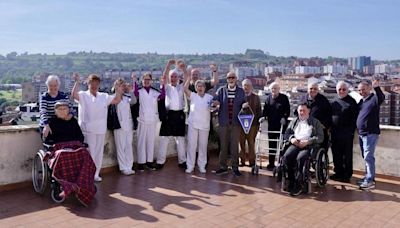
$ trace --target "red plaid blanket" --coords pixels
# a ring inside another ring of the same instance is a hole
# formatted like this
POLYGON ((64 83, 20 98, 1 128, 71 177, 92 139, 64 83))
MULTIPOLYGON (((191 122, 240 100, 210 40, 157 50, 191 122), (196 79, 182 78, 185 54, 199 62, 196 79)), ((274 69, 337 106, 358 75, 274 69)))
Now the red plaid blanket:
POLYGON ((73 193, 82 204, 86 206, 92 201, 96 192, 94 182, 94 178, 96 167, 87 149, 78 141, 69 142, 56 144, 51 152, 44 158, 46 159, 47 157, 49 166, 52 170, 52 176, 62 187, 65 197, 73 193))

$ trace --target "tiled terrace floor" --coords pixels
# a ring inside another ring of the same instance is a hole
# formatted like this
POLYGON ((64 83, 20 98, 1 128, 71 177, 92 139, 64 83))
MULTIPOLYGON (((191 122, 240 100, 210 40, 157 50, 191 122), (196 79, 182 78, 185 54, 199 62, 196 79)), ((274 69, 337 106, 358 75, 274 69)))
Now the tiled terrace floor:
MULTIPOLYGON (((178 169, 174 160, 168 162, 164 170, 157 172, 146 172, 127 177, 114 172, 103 176, 103 183, 97 184, 98 192, 95 199, 88 208, 82 207, 73 197, 68 199, 61 205, 53 203, 48 192, 43 196, 35 194, 32 187, 1 193, 0 198, 0 227, 131 227, 135 226, 146 227, 189 227, 193 224, 197 227, 353 227, 400 227, 400 183, 378 181, 376 189, 369 192, 360 191, 354 184, 346 184, 330 181, 324 189, 313 188, 313 193, 295 198, 281 192, 270 172, 264 171, 258 176, 251 176, 249 168, 244 168, 242 177, 234 177, 230 174, 223 176, 216 176, 210 172, 205 175, 197 174, 189 175, 178 169)), ((210 170, 217 166, 213 165, 210 170)))

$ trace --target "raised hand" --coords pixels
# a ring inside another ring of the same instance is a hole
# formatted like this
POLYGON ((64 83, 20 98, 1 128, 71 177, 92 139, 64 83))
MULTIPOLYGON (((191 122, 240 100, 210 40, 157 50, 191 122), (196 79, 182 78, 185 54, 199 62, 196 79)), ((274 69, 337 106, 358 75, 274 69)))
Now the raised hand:
POLYGON ((212 72, 218 71, 217 70, 217 65, 215 63, 211 63, 213 64, 210 64, 210 68, 212 72))
POLYGON ((135 82, 137 81, 137 77, 135 73, 132 73, 131 76, 132 81, 135 82))
POLYGON ((374 88, 379 87, 380 83, 379 84, 379 79, 374 79, 372 82, 372 87, 374 88))
POLYGON ((169 59, 171 60, 168 60, 167 65, 170 66, 175 64, 177 62, 173 59, 169 59))
POLYGON ((78 73, 74 72, 72 76, 72 77, 75 82, 78 82, 80 79, 80 77, 78 73))

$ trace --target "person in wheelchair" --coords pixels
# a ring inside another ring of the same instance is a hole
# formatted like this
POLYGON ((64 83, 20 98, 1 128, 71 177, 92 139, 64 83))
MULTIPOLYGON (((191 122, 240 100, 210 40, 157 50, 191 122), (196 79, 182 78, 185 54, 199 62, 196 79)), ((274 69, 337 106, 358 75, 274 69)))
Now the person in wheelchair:
POLYGON ((80 127, 76 119, 69 114, 69 103, 65 102, 57 102, 55 105, 55 114, 56 116, 49 121, 49 125, 52 130, 45 139, 44 143, 51 145, 63 142, 76 141, 83 143, 84 137, 80 127))
POLYGON ((289 144, 282 157, 282 162, 287 171, 289 184, 288 190, 291 196, 296 196, 301 194, 303 187, 303 167, 308 158, 310 157, 311 149, 321 144, 324 139, 323 127, 320 121, 310 115, 310 109, 306 103, 302 103, 297 107, 298 116, 290 122, 285 134, 285 138, 289 144))

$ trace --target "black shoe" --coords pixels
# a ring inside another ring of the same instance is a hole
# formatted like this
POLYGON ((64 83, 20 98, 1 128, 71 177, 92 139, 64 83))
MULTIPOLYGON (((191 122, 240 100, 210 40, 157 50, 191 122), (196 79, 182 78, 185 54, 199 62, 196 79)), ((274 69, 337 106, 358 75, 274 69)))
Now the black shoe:
POLYGON ((161 170, 164 166, 164 164, 158 164, 158 162, 155 166, 156 171, 157 170, 161 170))
POLYGON ((343 178, 339 181, 345 183, 350 183, 351 182, 350 178, 343 178))
POLYGON ((249 163, 249 167, 254 167, 255 165, 255 163, 249 163))
POLYGON ((275 165, 269 164, 268 164, 266 168, 268 171, 273 171, 275 167, 275 165))
POLYGON ((145 169, 144 164, 138 164, 138 171, 143 172, 145 169))
POLYGON ((302 193, 302 189, 301 185, 298 184, 294 184, 294 186, 291 190, 289 194, 292 196, 298 196, 302 193))
POLYGON ((156 170, 156 169, 155 165, 151 162, 147 162, 146 165, 147 169, 152 170, 156 170))
POLYGON ((216 176, 217 175, 221 175, 229 173, 228 172, 228 170, 226 169, 221 168, 215 171, 216 176))
POLYGON ((236 168, 232 170, 234 171, 233 172, 234 176, 237 176, 238 177, 242 175, 240 171, 238 171, 240 170, 236 168))
POLYGON ((182 169, 186 169, 185 170, 187 169, 187 165, 186 162, 184 162, 179 164, 178 163, 178 167, 182 169))
POLYGON ((245 166, 245 162, 244 164, 243 162, 239 164, 239 167, 244 167, 245 166))

